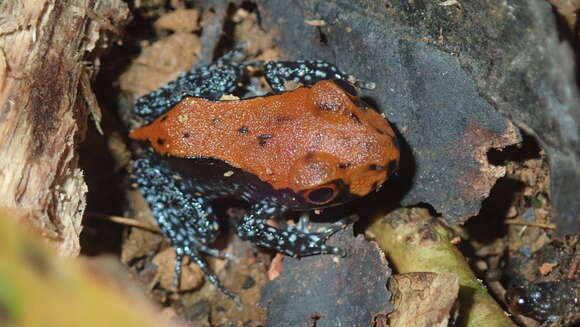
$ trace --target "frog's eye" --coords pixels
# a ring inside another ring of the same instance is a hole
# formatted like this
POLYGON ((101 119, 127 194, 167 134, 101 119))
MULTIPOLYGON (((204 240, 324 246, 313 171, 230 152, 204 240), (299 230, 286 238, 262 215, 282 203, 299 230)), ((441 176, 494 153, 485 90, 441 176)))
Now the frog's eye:
POLYGON ((334 82, 337 85, 343 90, 347 93, 353 97, 357 97, 358 96, 358 92, 356 88, 353 85, 346 81, 341 79, 335 79, 334 82))
POLYGON ((322 205, 326 204, 334 199, 338 194, 338 187, 334 184, 328 184, 323 186, 306 191, 305 194, 306 200, 311 203, 318 205, 322 205))
POLYGON ((524 288, 518 287, 514 287, 507 290, 505 297, 509 307, 513 310, 518 312, 524 315, 528 315, 533 312, 534 308, 534 302, 529 296, 524 288))

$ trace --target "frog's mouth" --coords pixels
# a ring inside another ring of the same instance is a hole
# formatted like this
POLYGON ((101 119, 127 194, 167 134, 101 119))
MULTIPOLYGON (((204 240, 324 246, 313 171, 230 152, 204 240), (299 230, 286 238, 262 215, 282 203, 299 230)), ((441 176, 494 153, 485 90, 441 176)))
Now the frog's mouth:
POLYGON ((340 196, 334 201, 330 203, 322 205, 315 205, 310 203, 304 202, 290 208, 293 211, 308 211, 320 209, 325 209, 339 206, 357 199, 362 197, 357 195, 348 193, 348 195, 340 196))

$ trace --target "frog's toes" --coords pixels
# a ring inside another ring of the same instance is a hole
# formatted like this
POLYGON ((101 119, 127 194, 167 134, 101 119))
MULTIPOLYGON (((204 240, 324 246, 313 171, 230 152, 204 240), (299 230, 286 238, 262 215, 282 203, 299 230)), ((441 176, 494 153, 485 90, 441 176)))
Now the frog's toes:
POLYGON ((296 225, 295 224, 295 229, 300 232, 306 234, 310 232, 308 226, 309 228, 310 220, 310 212, 303 212, 300 217, 296 225))
MULTIPOLYGON (((241 304, 240 299, 229 289, 222 285, 216 274, 212 271, 207 263, 200 254, 200 251, 206 252, 201 245, 199 249, 194 249, 188 246, 180 247, 175 247, 176 255, 173 285, 175 290, 179 290, 179 282, 181 278, 183 257, 186 256, 197 265, 205 275, 207 280, 217 287, 220 292, 221 292, 231 299, 235 301, 238 306, 241 304)), ((208 251, 208 254, 217 254, 216 257, 222 256, 226 257, 229 255, 210 248, 206 248, 214 251, 208 251)))
MULTIPOLYGON (((351 224, 357 221, 358 217, 354 215, 347 217, 342 219, 334 223, 318 234, 321 235, 322 239, 325 241, 331 236, 338 231, 346 228, 351 224)), ((304 212, 300 217, 298 222, 295 226, 290 226, 288 228, 304 234, 317 234, 312 232, 309 228, 310 220, 310 212, 304 212)))
MULTIPOLYGON (((332 235, 340 230, 348 227, 349 225, 357 220, 357 216, 350 216, 334 223, 319 233, 312 233, 306 232, 310 240, 310 244, 307 247, 313 249, 318 248, 321 254, 334 254, 343 257, 346 255, 346 251, 344 249, 327 245, 325 243, 332 235)), ((303 231, 308 229, 303 228, 303 231)), ((302 216, 301 219, 302 220, 304 216, 302 216)))
POLYGON ((346 256, 346 252, 343 248, 330 246, 322 244, 320 248, 321 248, 321 254, 332 254, 337 255, 341 257, 345 257, 346 256))
POLYGON ((346 228, 357 220, 357 216, 353 215, 342 219, 334 223, 321 232, 320 234, 323 240, 325 241, 331 236, 338 231, 346 228))
POLYGON ((361 89, 374 90, 376 87, 376 83, 369 81, 362 80, 352 75, 348 75, 347 80, 348 81, 357 87, 361 89))
POLYGON ((217 258, 224 259, 236 262, 240 261, 238 259, 238 258, 233 255, 229 253, 223 252, 213 248, 205 246, 206 245, 199 245, 199 251, 209 255, 217 258))

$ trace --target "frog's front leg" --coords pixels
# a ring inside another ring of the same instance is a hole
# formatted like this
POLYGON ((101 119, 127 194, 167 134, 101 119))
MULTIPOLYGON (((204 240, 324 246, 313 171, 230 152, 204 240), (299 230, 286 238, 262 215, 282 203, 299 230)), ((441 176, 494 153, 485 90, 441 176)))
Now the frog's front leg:
POLYGON ((272 89, 277 92, 283 92, 288 90, 287 85, 288 82, 300 83, 305 86, 309 87, 322 80, 331 80, 346 81, 350 82, 340 85, 346 88, 346 91, 356 96, 356 91, 349 83, 363 89, 375 89, 375 83, 361 80, 352 75, 347 74, 331 63, 321 60, 299 60, 297 61, 270 61, 261 63, 261 67, 265 77, 272 89))
POLYGON ((339 70, 336 66, 325 61, 319 60, 300 60, 296 61, 271 61, 262 63, 262 68, 265 77, 273 90, 277 92, 281 92, 286 91, 286 83, 291 82, 300 83, 307 86, 314 85, 317 81, 326 80, 339 79, 344 80, 348 80, 348 75, 339 70))
POLYGON ((176 253, 175 276, 175 285, 177 289, 181 274, 181 265, 183 257, 187 256, 198 265, 205 274, 207 279, 221 291, 229 297, 237 301, 237 297, 221 284, 217 276, 213 273, 204 259, 203 253, 222 258, 230 258, 228 255, 207 246, 215 240, 219 233, 219 224, 208 202, 202 198, 192 196, 195 192, 194 186, 177 178, 165 163, 152 153, 147 153, 146 156, 135 161, 133 167, 133 179, 138 185, 139 189, 149 204, 156 221, 162 232, 170 241, 176 253))
POLYGON ((342 248, 334 247, 325 244, 328 238, 337 231, 347 226, 351 222, 342 220, 332 225, 321 232, 310 232, 304 229, 300 229, 295 226, 288 225, 281 229, 270 226, 266 224, 266 220, 272 218, 274 213, 280 213, 272 210, 260 203, 252 206, 251 210, 236 227, 236 233, 241 239, 248 240, 259 246, 272 249, 290 256, 299 257, 321 254, 337 254, 342 256, 346 254, 342 248))

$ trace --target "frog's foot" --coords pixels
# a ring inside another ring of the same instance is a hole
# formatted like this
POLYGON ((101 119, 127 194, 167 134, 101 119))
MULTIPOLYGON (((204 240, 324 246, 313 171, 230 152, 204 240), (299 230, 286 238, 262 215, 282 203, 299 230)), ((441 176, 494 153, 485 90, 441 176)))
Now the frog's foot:
POLYGON ((202 244, 198 244, 197 246, 199 251, 214 257, 231 261, 238 262, 238 260, 234 255, 224 252, 218 250, 204 245, 202 244))
POLYGON ((181 73, 176 79, 168 83, 162 87, 147 94, 139 98, 135 102, 135 106, 134 110, 136 114, 144 119, 147 124, 152 122, 186 97, 199 97, 212 100, 218 100, 224 95, 230 94, 238 87, 237 85, 243 75, 242 68, 244 66, 239 63, 245 56, 241 48, 236 48, 211 65, 193 69, 189 71, 181 73))
POLYGON ((320 81, 325 80, 344 80, 349 82, 359 88, 373 90, 376 86, 375 82, 366 81, 359 79, 353 75, 349 75, 343 72, 336 66, 328 62, 321 60, 300 60, 296 61, 278 61, 256 62, 247 64, 247 66, 257 67, 261 67, 268 82, 272 89, 276 92, 280 92, 287 91, 287 87, 286 83, 290 82, 299 83, 306 86, 311 86, 320 81))
POLYGON ((328 227, 320 233, 322 236, 324 240, 326 240, 335 233, 340 230, 345 229, 351 224, 357 221, 357 216, 351 216, 344 218, 334 223, 328 227))
POLYGON ((176 252, 176 258, 174 270, 174 276, 173 285, 176 290, 179 290, 179 284, 182 271, 182 266, 183 258, 186 256, 196 264, 198 265, 205 275, 207 280, 216 286, 218 290, 231 299, 239 306, 242 304, 238 296, 221 284, 218 277, 210 268, 207 263, 203 258, 200 252, 202 252, 221 258, 232 258, 232 256, 215 249, 209 248, 203 245, 199 245, 192 246, 174 247, 176 252))
POLYGON ((367 81, 359 79, 353 75, 348 75, 347 80, 348 81, 357 87, 361 89, 374 90, 376 87, 376 83, 375 83, 371 81, 367 81))
MULTIPOLYGON (((356 222, 359 218, 355 215, 347 217, 336 222, 324 230, 321 234, 327 233, 329 237, 337 231, 345 228, 352 223, 356 222)), ((300 217, 297 224, 293 226, 288 226, 298 231, 306 234, 311 233, 310 228, 309 230, 310 218, 311 212, 303 212, 300 217)))
MULTIPOLYGON (((294 226, 288 226, 290 229, 294 229, 303 234, 315 234, 320 236, 322 241, 325 242, 335 233, 340 230, 347 228, 351 224, 357 221, 358 217, 353 215, 340 220, 334 223, 326 228, 321 232, 317 233, 311 232, 309 228, 310 220, 310 212, 304 212, 300 217, 298 223, 294 226)), ((345 251, 339 248, 335 248, 336 252, 328 252, 330 253, 337 254, 342 256, 346 255, 345 251)))
POLYGON ((236 231, 239 237, 245 240, 249 240, 257 245, 278 251, 294 257, 300 257, 321 254, 336 254, 342 256, 346 254, 344 250, 340 248, 327 245, 325 243, 331 236, 339 230, 345 228, 352 222, 352 218, 347 218, 334 223, 321 232, 311 232, 303 225, 307 225, 306 218, 296 226, 287 226, 283 229, 279 229, 265 224, 262 220, 251 219, 253 215, 248 215, 243 222, 238 225, 236 231))

